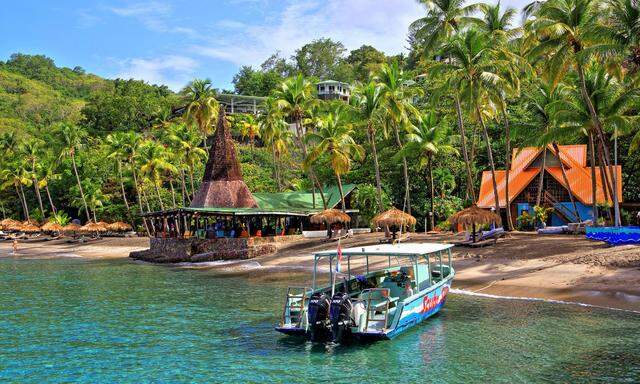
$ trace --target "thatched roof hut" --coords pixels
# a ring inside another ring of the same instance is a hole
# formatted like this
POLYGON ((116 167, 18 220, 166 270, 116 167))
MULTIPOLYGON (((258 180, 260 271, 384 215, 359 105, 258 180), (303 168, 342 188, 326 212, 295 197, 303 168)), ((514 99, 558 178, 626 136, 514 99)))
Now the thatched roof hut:
POLYGON ((467 228, 471 225, 472 229, 473 242, 475 243, 476 237, 476 225, 481 225, 501 222, 500 216, 494 212, 480 208, 474 204, 472 206, 452 215, 448 220, 453 226, 461 225, 467 228))
POLYGON ((347 223, 351 221, 351 217, 347 214, 340 210, 336 209, 328 209, 313 215, 310 219, 311 223, 317 224, 321 224, 325 223, 329 225, 336 223, 347 223))
POLYGON ((209 158, 204 172, 203 181, 190 206, 194 208, 257 208, 258 206, 250 191, 244 181, 241 173, 240 164, 237 158, 235 147, 230 133, 230 129, 224 111, 224 106, 221 105, 213 143, 209 151, 209 158))
POLYGON ((41 229, 42 231, 47 232, 61 232, 63 231, 63 227, 59 224, 54 222, 48 222, 42 226, 41 229))
POLYGON ((80 232, 89 233, 98 233, 107 232, 107 228, 103 225, 101 225, 97 223, 88 223, 80 228, 79 230, 80 232))
POLYGON ((29 233, 36 233, 41 231, 41 228, 31 223, 26 223, 28 224, 24 224, 18 229, 22 232, 29 233))
POLYGON ((74 233, 78 232, 79 231, 81 227, 79 224, 71 223, 63 227, 63 232, 74 233))
POLYGON ((106 226, 106 227, 109 231, 116 232, 124 232, 131 231, 133 227, 129 224, 122 222, 116 222, 106 226))
POLYGON ((386 226, 393 227, 412 226, 416 224, 416 218, 402 211, 395 208, 389 210, 379 214, 373 218, 372 222, 377 226, 383 227, 386 226))

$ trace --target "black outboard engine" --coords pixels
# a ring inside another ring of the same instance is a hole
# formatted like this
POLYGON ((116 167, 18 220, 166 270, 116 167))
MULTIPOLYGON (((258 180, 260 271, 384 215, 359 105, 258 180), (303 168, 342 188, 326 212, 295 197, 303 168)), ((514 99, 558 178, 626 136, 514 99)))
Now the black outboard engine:
POLYGON ((312 341, 319 341, 325 339, 329 336, 329 311, 330 305, 329 296, 325 293, 316 292, 310 297, 308 305, 308 321, 312 341))
POLYGON ((338 292, 332 297, 330 308, 330 317, 332 337, 333 342, 340 343, 346 340, 350 334, 350 327, 354 325, 354 323, 351 316, 353 305, 348 294, 343 292, 338 292))

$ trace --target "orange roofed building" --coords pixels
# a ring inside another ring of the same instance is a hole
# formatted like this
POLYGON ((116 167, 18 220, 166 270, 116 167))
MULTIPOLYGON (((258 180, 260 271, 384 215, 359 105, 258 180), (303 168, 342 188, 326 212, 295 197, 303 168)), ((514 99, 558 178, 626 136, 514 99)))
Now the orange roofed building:
MULTIPOLYGON (((547 224, 560 225, 570 222, 584 221, 593 218, 592 205, 593 201, 591 168, 587 163, 587 145, 569 145, 559 146, 559 157, 550 144, 546 154, 541 205, 555 208, 547 224), (579 216, 577 218, 570 199, 569 190, 564 181, 560 160, 564 166, 568 181, 575 200, 579 216)), ((524 211, 532 212, 536 201, 541 169, 543 162, 543 148, 527 147, 522 149, 514 148, 511 159, 511 166, 509 178, 509 195, 511 215, 514 221, 524 211)), ((489 209, 495 206, 492 180, 490 171, 483 171, 477 206, 489 209)), ((604 189, 600 168, 596 167, 595 171, 596 181, 596 202, 600 204, 607 202, 612 204, 612 196, 604 189)), ((496 170, 496 177, 501 213, 504 218, 506 205, 505 190, 506 170, 496 170)), ((618 197, 622 202, 621 166, 616 166, 616 172, 618 197)))

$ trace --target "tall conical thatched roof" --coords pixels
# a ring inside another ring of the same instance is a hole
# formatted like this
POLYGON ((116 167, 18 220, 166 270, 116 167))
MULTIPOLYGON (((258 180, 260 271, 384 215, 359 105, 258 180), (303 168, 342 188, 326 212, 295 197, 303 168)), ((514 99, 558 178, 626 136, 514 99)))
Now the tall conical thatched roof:
POLYGON ((498 223, 502 222, 500 216, 493 212, 479 208, 477 205, 473 204, 472 206, 468 208, 456 213, 449 218, 449 222, 453 225, 457 225, 460 224, 464 226, 469 226, 473 224, 479 225, 486 224, 490 224, 494 222, 498 223))
POLYGON ((392 227, 393 226, 399 227, 402 226, 410 226, 416 224, 416 219, 412 216, 406 213, 395 208, 394 208, 379 214, 373 218, 374 224, 381 227, 388 226, 392 227))
POLYGON ((325 223, 329 224, 340 223, 346 223, 351 221, 350 216, 342 211, 337 209, 328 209, 313 215, 310 219, 311 223, 317 224, 321 224, 325 223))
POLYGON ((242 176, 233 141, 231 137, 229 125, 226 118, 223 105, 221 106, 213 143, 209 151, 209 157, 204 174, 203 181, 190 206, 195 208, 214 207, 237 208, 256 208, 257 204, 245 183, 242 176))

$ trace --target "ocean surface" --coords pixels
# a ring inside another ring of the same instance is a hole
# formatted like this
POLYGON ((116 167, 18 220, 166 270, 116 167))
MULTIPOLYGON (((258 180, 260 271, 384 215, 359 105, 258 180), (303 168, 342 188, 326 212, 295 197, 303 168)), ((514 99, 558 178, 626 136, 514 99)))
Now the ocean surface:
POLYGON ((451 294, 442 313, 393 340, 362 346, 329 346, 288 338, 273 331, 282 310, 285 283, 238 277, 221 277, 210 271, 140 264, 122 260, 94 261, 74 258, 30 260, 0 257, 0 382, 40 383, 51 382, 145 383, 150 382, 311 382, 331 381, 337 383, 465 383, 594 382, 611 383, 640 381, 640 314, 567 305, 451 294))

